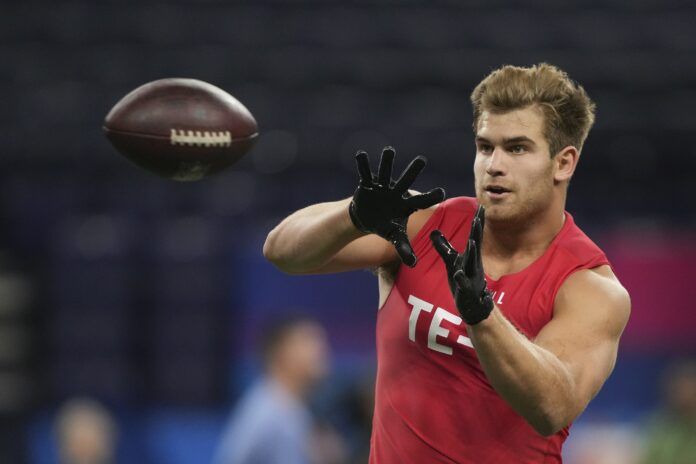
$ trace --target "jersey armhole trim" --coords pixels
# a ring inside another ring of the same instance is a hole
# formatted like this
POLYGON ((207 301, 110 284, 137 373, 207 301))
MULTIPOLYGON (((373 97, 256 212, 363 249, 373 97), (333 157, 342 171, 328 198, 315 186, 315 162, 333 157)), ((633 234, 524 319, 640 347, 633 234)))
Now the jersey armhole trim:
POLYGON ((433 228, 434 224, 439 223, 440 218, 444 215, 447 199, 439 204, 414 237, 412 241, 412 247, 416 252, 416 249, 421 249, 423 241, 427 239, 429 242, 429 231, 433 228))
MULTIPOLYGON (((412 247, 417 256, 423 252, 425 245, 420 245, 423 241, 423 235, 433 227, 433 223, 441 218, 444 214, 445 207, 444 202, 438 204, 436 208, 411 241, 412 247)), ((390 289, 382 304, 378 306, 377 313, 386 305, 395 289, 399 276, 400 271, 403 265, 401 262, 394 273, 390 289)))

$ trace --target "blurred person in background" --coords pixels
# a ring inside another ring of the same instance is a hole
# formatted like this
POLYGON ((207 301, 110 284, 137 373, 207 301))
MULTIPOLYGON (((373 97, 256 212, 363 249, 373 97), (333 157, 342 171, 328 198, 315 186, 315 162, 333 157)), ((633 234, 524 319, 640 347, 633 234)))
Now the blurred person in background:
POLYGON ((646 437, 646 450, 641 462, 645 464, 696 464, 696 360, 679 361, 666 371, 663 382, 663 398, 664 406, 650 422, 646 437))
POLYGON ((55 427, 57 438, 60 464, 111 464, 116 462, 116 446, 118 433, 116 424, 112 416, 103 405, 94 400, 86 398, 79 398, 68 401, 60 410, 57 415, 55 427))
MULTIPOLYGON (((329 446, 328 432, 325 426, 319 428, 315 426, 307 401, 312 389, 327 375, 329 366, 329 350, 326 333, 323 327, 310 318, 295 316, 278 321, 271 325, 262 336, 261 348, 264 372, 262 378, 249 389, 240 400, 227 426, 214 459, 214 464, 325 464, 340 462, 340 452, 335 452, 336 446, 329 446)), ((331 434, 332 441, 337 438, 331 434)))

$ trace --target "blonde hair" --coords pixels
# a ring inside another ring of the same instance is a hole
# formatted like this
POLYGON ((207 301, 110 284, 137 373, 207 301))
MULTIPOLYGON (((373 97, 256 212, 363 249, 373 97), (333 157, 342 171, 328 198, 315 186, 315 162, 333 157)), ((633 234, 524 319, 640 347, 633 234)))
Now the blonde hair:
POLYGON ((502 113, 535 105, 539 107, 545 116, 544 133, 552 156, 567 146, 573 146, 580 152, 595 119, 595 104, 589 97, 583 87, 572 81, 565 72, 554 66, 546 63, 541 63, 530 67, 504 66, 492 72, 480 82, 471 94, 474 116, 474 133, 478 130, 479 118, 483 112, 502 113))

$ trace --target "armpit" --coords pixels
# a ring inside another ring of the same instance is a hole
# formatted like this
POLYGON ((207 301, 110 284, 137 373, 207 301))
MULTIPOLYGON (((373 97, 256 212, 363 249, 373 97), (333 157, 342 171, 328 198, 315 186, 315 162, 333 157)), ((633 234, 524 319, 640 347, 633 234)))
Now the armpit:
POLYGON ((395 280, 400 264, 397 260, 383 265, 376 268, 372 268, 371 271, 372 273, 385 283, 392 284, 395 280))

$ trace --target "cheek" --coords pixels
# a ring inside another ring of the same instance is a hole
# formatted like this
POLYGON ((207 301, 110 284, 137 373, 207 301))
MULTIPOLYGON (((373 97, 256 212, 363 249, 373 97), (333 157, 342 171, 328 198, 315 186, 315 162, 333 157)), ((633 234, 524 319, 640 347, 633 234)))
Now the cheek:
POLYGON ((483 175, 485 171, 485 162, 481 156, 477 155, 476 155, 473 166, 474 176, 475 179, 478 184, 478 180, 483 178, 483 175))
POLYGON ((526 175, 527 183, 526 189, 532 196, 548 196, 550 191, 553 189, 553 173, 550 165, 546 166, 537 167, 526 175))

